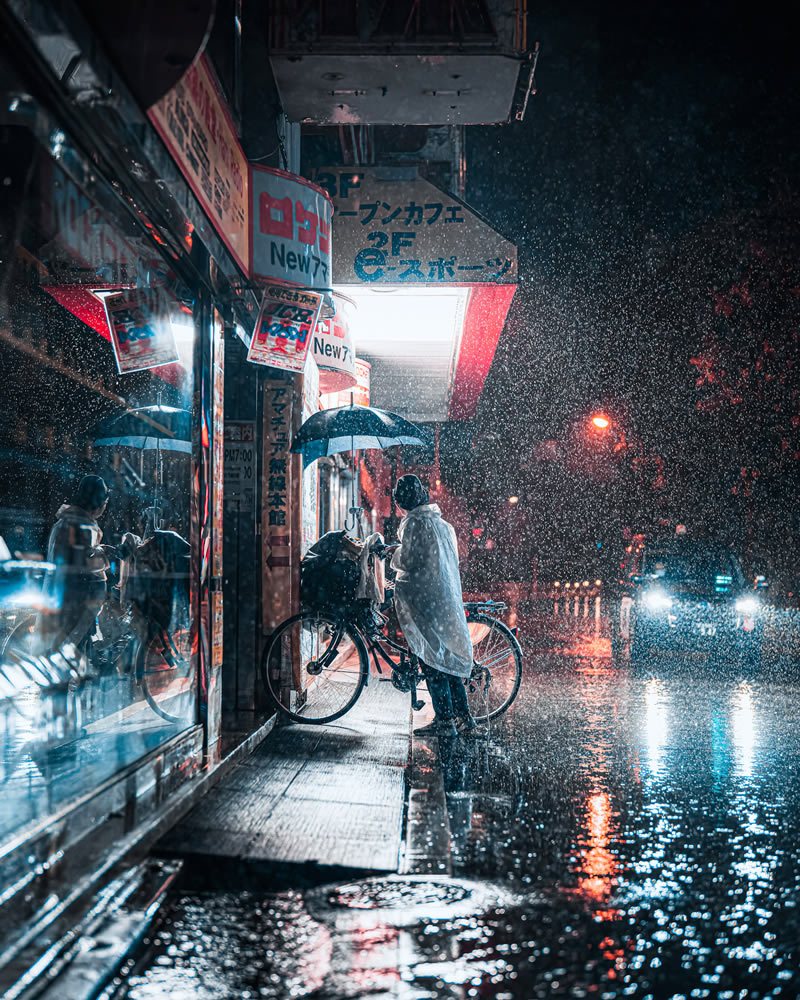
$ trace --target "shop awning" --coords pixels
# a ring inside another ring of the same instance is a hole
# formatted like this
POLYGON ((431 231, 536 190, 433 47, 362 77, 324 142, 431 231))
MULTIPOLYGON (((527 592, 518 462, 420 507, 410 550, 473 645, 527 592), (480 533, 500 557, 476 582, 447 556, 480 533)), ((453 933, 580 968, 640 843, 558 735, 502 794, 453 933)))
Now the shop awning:
POLYGON ((437 421, 468 419, 473 415, 496 350, 516 285, 460 285, 433 287, 382 285, 378 287, 342 286, 342 290, 357 304, 353 316, 354 336, 359 356, 371 364, 371 397, 373 404, 400 414, 413 421, 437 421))
POLYGON ((517 249, 463 202, 440 189, 409 167, 335 167, 318 170, 315 180, 329 192, 335 205, 333 270, 334 288, 356 304, 351 316, 356 353, 371 364, 371 399, 373 404, 400 414, 413 421, 468 420, 474 412, 501 336, 517 282, 517 249))

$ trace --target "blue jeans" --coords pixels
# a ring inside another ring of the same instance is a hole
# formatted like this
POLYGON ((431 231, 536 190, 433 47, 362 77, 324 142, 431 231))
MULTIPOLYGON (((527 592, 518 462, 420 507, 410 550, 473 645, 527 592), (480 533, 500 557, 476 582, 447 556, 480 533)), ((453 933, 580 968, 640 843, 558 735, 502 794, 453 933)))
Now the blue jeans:
POLYGON ((449 721, 455 718, 471 718, 471 713, 463 679, 442 672, 423 663, 422 668, 427 684, 437 721, 449 721))

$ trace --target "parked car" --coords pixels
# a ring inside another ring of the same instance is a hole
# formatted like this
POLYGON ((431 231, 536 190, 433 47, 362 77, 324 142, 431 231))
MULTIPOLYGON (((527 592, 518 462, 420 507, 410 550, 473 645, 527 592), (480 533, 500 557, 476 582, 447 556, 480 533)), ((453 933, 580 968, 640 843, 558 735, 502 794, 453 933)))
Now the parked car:
POLYGON ((762 578, 746 579, 738 556, 726 545, 680 533, 668 535, 634 535, 628 546, 622 563, 617 598, 611 606, 612 641, 616 656, 636 664, 648 660, 658 652, 684 656, 700 655, 722 662, 746 662, 754 665, 760 662, 764 626, 762 596, 766 581, 762 578))

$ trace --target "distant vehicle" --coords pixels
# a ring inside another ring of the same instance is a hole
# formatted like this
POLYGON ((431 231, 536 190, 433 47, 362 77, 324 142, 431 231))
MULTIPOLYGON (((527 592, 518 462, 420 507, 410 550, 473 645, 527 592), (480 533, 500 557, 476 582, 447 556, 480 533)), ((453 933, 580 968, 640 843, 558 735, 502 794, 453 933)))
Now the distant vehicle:
POLYGON ((736 553, 723 545, 684 534, 665 536, 634 535, 627 547, 622 563, 617 600, 611 604, 612 641, 616 655, 633 663, 645 662, 658 652, 685 656, 703 655, 721 662, 760 664, 763 635, 763 611, 761 594, 767 582, 760 577, 748 582, 736 553))

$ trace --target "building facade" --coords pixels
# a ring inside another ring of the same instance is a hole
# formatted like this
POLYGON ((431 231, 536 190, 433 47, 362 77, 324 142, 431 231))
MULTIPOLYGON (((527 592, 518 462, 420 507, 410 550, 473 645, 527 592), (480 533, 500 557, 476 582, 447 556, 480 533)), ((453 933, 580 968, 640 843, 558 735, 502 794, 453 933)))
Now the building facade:
POLYGON ((396 454, 343 455, 305 467, 289 446, 301 423, 326 403, 367 402, 365 372, 369 370, 371 401, 429 426, 472 415, 515 289, 516 250, 463 204, 464 124, 506 119, 527 99, 533 76, 521 9, 501 18, 490 3, 480 21, 446 30, 451 19, 411 20, 354 31, 326 1, 316 23, 297 23, 290 5, 228 4, 154 5, 112 11, 90 0, 9 0, 0 13, 0 179, 0 456, 0 769, 0 989, 15 988, 33 968, 47 975, 46 941, 58 940, 75 907, 89 906, 132 851, 142 851, 275 724, 258 676, 262 649, 274 626, 297 608, 299 558, 322 531, 357 528, 351 508, 366 507, 368 528, 392 532, 395 520, 387 492, 397 473, 424 460, 396 454), (269 304, 291 295, 318 300, 306 364, 266 362, 256 334, 269 304), (435 81, 396 73, 392 46, 419 69, 437 65, 435 81), (295 74, 298 44, 316 77, 304 92, 295 74), (345 54, 354 80, 328 79, 345 54), (445 73, 469 75, 470 85, 445 85, 445 73), (438 46, 447 56, 441 65, 428 57, 438 46), (392 75, 404 86, 381 92, 392 75), (414 124, 414 137, 394 126, 414 124))

